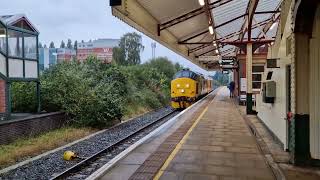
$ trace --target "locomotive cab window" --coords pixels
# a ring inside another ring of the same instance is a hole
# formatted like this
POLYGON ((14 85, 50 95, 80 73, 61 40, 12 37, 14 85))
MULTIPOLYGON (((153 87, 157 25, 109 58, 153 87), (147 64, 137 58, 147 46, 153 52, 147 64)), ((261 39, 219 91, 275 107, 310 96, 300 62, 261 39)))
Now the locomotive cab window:
POLYGON ((182 71, 177 72, 175 76, 174 75, 174 79, 181 78, 190 78, 196 80, 197 78, 197 74, 191 71, 186 70, 182 70, 182 71))

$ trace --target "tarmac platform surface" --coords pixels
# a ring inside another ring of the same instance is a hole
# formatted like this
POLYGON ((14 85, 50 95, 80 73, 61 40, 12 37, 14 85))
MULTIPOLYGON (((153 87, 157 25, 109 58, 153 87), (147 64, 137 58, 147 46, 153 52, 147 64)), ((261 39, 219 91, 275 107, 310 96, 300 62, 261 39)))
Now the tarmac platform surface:
POLYGON ((229 180, 233 179, 242 180, 252 180, 256 179, 263 180, 275 179, 273 172, 266 162, 257 144, 254 136, 251 132, 233 101, 229 97, 228 88, 224 87, 218 90, 215 95, 211 94, 176 120, 174 124, 153 136, 139 146, 118 162, 99 179, 106 180, 143 179, 158 179, 169 180, 173 179, 182 180, 189 180, 193 179, 200 180, 229 180))

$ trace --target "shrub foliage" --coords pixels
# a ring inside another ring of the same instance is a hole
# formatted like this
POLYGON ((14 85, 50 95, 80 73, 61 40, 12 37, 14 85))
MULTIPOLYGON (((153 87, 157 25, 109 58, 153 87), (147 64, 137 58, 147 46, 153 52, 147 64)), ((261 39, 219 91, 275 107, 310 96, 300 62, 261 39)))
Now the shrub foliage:
MULTIPOLYGON (((42 110, 48 112, 59 111, 63 111, 71 117, 72 123, 79 126, 104 127, 113 124, 116 120, 120 120, 125 113, 132 112, 132 109, 139 107, 150 109, 158 108, 168 104, 170 96, 170 81, 173 75, 178 70, 174 67, 181 67, 173 64, 165 58, 156 59, 141 65, 123 66, 112 64, 105 64, 98 60, 94 57, 90 57, 86 62, 82 63, 75 62, 61 63, 54 66, 43 72, 40 78, 41 86, 41 98, 42 110)), ((27 83, 17 83, 12 86, 13 103, 13 110, 16 112, 34 112, 36 108, 35 84, 27 83)))

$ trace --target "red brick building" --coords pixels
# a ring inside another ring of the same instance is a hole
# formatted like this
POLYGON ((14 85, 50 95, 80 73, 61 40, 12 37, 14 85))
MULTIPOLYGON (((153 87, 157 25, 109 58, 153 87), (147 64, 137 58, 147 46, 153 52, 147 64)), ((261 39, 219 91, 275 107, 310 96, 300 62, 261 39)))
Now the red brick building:
POLYGON ((118 46, 120 40, 118 39, 98 39, 93 41, 87 42, 82 42, 78 44, 77 51, 77 60, 81 62, 85 61, 89 56, 94 56, 103 61, 107 63, 111 63, 113 54, 113 48, 118 46))

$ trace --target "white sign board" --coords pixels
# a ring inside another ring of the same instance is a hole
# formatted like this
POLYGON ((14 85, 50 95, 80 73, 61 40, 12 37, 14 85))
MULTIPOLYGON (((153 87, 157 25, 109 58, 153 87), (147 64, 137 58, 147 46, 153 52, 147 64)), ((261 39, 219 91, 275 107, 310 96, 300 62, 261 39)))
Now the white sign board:
POLYGON ((207 61, 215 62, 216 61, 217 62, 221 60, 221 56, 199 56, 199 61, 209 62, 207 61))
POLYGON ((247 79, 245 78, 241 78, 240 81, 240 91, 242 91, 246 92, 247 90, 247 79))
POLYGON ((233 69, 234 67, 234 65, 221 65, 221 68, 224 69, 233 69))

